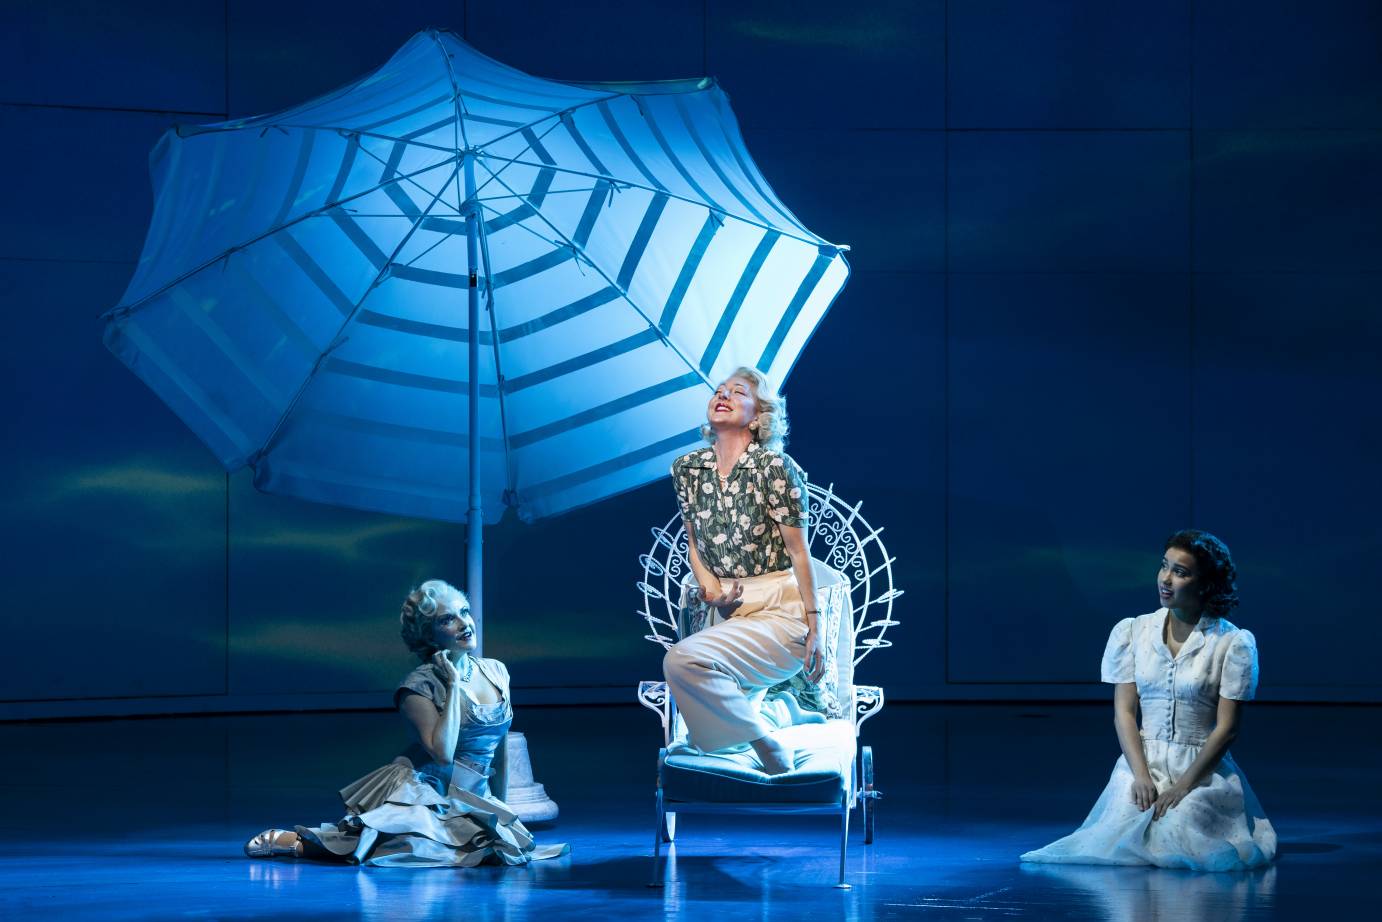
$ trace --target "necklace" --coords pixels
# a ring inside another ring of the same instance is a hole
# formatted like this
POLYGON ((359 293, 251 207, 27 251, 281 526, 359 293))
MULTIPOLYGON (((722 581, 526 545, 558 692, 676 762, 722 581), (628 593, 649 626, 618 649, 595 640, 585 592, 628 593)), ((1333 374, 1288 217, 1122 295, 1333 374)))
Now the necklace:
POLYGON ((460 670, 459 678, 461 682, 468 683, 472 678, 475 666, 473 657, 466 654, 464 657, 464 668, 460 670))

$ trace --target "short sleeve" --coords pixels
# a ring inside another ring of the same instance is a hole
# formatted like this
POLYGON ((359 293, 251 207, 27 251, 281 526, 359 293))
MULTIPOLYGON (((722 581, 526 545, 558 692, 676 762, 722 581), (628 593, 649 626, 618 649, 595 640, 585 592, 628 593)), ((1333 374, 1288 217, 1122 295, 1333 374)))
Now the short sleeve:
POLYGON ((793 527, 803 527, 807 521, 807 490, 805 473, 787 454, 776 453, 770 456, 765 476, 768 514, 777 524, 793 527))
POLYGON ((1246 630, 1237 630, 1229 641, 1229 646, 1224 659, 1221 675, 1219 692, 1220 696, 1241 701, 1249 701, 1254 698, 1258 682, 1259 669, 1255 638, 1251 632, 1246 630))
POLYGON ((1101 663, 1101 681, 1110 684, 1119 684, 1135 682, 1135 668, 1133 646, 1133 631, 1135 618, 1126 618, 1116 624, 1110 634, 1101 663))
POLYGON ((687 530, 691 530, 690 486, 684 456, 674 461, 671 468, 671 473, 680 513, 687 530))
POLYGON ((394 694, 394 705, 396 710, 401 706, 403 699, 408 693, 416 694, 432 702, 438 710, 444 709, 446 699, 445 690, 425 666, 414 670, 401 681, 394 694))

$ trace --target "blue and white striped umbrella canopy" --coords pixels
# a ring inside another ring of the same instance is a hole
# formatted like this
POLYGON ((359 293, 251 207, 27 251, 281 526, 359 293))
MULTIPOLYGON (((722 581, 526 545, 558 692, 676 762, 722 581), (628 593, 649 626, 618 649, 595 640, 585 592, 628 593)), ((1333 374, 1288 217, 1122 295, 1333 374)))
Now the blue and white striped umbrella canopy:
POLYGON ((494 522, 512 505, 525 521, 577 507, 665 476, 671 459, 695 445, 711 387, 740 364, 757 365, 781 381, 849 275, 841 250, 808 231, 774 195, 748 155, 724 93, 711 81, 580 86, 532 77, 479 54, 451 32, 420 32, 374 74, 325 97, 278 114, 171 131, 153 151, 156 209, 137 271, 119 306, 107 314, 106 344, 206 442, 229 471, 251 464, 259 489, 343 506, 465 522, 468 490, 468 385, 478 375, 484 520, 494 522), (467 296, 473 278, 484 300, 478 332, 467 328, 467 296), (467 259, 467 215, 479 215, 475 262, 467 259), (479 334, 480 362, 471 370, 466 350, 471 333, 479 334))

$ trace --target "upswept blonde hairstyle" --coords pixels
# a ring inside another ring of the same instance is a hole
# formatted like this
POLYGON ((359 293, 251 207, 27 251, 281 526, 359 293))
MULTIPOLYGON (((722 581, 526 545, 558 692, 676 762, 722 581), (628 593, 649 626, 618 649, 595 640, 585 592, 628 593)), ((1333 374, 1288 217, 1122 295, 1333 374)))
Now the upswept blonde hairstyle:
POLYGON ((443 580, 433 579, 424 582, 408 594, 403 603, 400 615, 400 635, 409 649, 425 662, 439 649, 433 641, 435 624, 440 610, 448 601, 457 601, 460 608, 469 609, 468 598, 460 590, 443 580))
MULTIPOLYGON (((765 374, 756 368, 748 366, 740 366, 725 378, 742 377, 750 382, 755 400, 757 417, 749 426, 753 439, 769 450, 782 452, 789 430, 786 400, 771 383, 765 374)), ((701 436, 712 445, 716 440, 715 433, 708 422, 701 426, 701 436)))

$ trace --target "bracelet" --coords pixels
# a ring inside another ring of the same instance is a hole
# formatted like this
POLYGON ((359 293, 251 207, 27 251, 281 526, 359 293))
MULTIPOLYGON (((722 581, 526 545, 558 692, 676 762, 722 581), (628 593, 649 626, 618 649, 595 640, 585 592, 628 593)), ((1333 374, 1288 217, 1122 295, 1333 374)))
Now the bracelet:
POLYGON ((817 609, 809 609, 804 612, 811 615, 813 613, 818 614, 821 612, 817 609))

